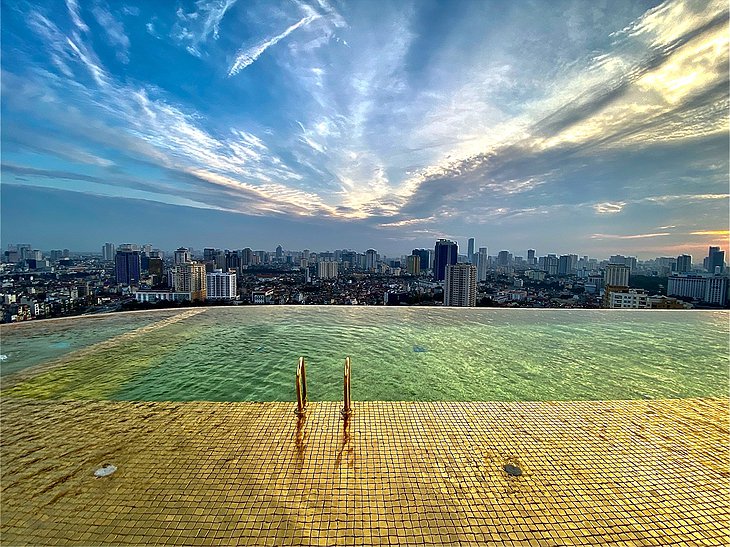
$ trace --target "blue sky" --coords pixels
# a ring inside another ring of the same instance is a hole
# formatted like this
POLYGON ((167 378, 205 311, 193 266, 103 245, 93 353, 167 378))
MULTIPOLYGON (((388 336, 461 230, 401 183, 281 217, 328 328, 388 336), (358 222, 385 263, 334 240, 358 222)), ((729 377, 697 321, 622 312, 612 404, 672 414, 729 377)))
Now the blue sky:
POLYGON ((699 260, 710 243, 728 247, 728 2, 396 1, 337 2, 326 0, 107 3, 102 1, 71 0, 45 3, 2 2, 2 244, 28 241, 40 248, 97 249, 103 241, 151 243, 164 249, 181 245, 271 249, 278 244, 291 249, 375 248, 394 256, 446 236, 464 244, 472 235, 493 254, 503 249, 607 256, 617 251, 644 257, 690 252, 699 260))

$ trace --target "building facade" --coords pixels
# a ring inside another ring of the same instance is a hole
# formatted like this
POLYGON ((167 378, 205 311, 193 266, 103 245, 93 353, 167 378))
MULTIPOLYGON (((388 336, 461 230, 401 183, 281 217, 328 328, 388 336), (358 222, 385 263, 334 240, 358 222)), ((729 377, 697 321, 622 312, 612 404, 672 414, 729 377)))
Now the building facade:
POLYGON ((449 306, 472 307, 476 306, 476 300, 477 270, 475 266, 470 264, 461 263, 446 266, 444 290, 444 305, 449 306))
POLYGON ((187 292, 191 293, 191 300, 196 301, 201 301, 207 299, 207 282, 205 265, 201 263, 190 262, 177 265, 174 278, 174 287, 177 292, 187 292))
POLYGON ((206 290, 208 299, 232 300, 237 298, 237 278, 235 272, 225 272, 221 269, 216 269, 212 272, 206 274, 206 290))
POLYGON ((408 274, 416 276, 420 275, 421 271, 421 257, 416 255, 409 255, 406 260, 406 268, 408 274))
POLYGON ((339 272, 338 263, 333 261, 319 261, 317 264, 317 274, 319 278, 324 279, 328 279, 337 278, 339 272))
POLYGON ((456 243, 449 240, 441 239, 436 242, 434 252, 434 279, 437 281, 445 281, 446 267, 457 263, 458 253, 458 247, 456 243))
POLYGON ((139 302, 148 302, 152 303, 160 301, 176 301, 181 302, 186 300, 191 301, 191 294, 187 292, 179 292, 172 290, 141 290, 136 292, 135 293, 135 299, 139 302))
POLYGON ((644 309, 649 308, 648 295, 644 290, 638 289, 628 289, 621 291, 610 291, 608 308, 621 309, 644 309))
POLYGON ((607 287, 628 287, 629 285, 630 270, 629 266, 620 264, 608 264, 605 269, 604 276, 604 285, 607 287))
POLYGON ((728 292, 728 277, 721 275, 696 275, 680 274, 671 276, 668 279, 667 295, 696 299, 710 304, 723 305, 727 302, 728 292))
POLYGON ((115 261, 116 283, 126 285, 135 285, 139 284, 141 273, 141 257, 139 251, 118 251, 115 256, 115 261))

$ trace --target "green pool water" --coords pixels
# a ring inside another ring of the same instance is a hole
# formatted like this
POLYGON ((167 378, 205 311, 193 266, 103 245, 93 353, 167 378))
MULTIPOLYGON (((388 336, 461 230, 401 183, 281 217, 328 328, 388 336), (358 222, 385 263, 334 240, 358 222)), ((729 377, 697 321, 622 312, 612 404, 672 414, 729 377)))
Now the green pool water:
POLYGON ((342 398, 342 372, 345 355, 352 357, 352 395, 354 400, 588 400, 727 396, 730 348, 729 311, 670 311, 478 309, 304 306, 246 306, 107 315, 1 327, 1 353, 7 357, 0 362, 3 395, 39 398, 140 400, 277 401, 294 401, 294 376, 299 355, 306 358, 309 396, 310 400, 337 400, 342 398))

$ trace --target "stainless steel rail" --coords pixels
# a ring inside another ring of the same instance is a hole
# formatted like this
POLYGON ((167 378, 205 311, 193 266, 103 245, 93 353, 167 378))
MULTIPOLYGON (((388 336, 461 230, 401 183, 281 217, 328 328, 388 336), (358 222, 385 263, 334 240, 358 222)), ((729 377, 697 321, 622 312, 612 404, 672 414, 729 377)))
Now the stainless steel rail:
POLYGON ((350 357, 345 357, 344 374, 344 405, 341 411, 341 414, 346 420, 352 412, 351 405, 350 380, 351 376, 351 364, 350 357))
POLYGON ((295 385, 297 400, 297 408, 295 412, 296 414, 301 415, 305 413, 307 404, 307 390, 306 379, 305 362, 303 357, 300 356, 297 368, 295 381, 295 385))

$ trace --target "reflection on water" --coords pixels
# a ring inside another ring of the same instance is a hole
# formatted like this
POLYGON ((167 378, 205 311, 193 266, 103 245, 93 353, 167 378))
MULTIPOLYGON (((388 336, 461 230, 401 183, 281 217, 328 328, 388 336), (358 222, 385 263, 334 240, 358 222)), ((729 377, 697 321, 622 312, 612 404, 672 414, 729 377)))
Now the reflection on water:
POLYGON ((294 377, 299 356, 307 358, 309 400, 342 400, 342 363, 345 356, 352 356, 352 396, 354 400, 560 400, 661 398, 726 395, 728 386, 728 311, 514 310, 421 308, 327 307, 282 307, 246 306, 105 316, 30 324, 2 329, 3 394, 35 397, 146 400, 171 400, 252 401, 294 400, 294 377), (25 367, 32 367, 32 374, 20 378, 25 367), (52 363, 46 370, 38 363, 52 363))

